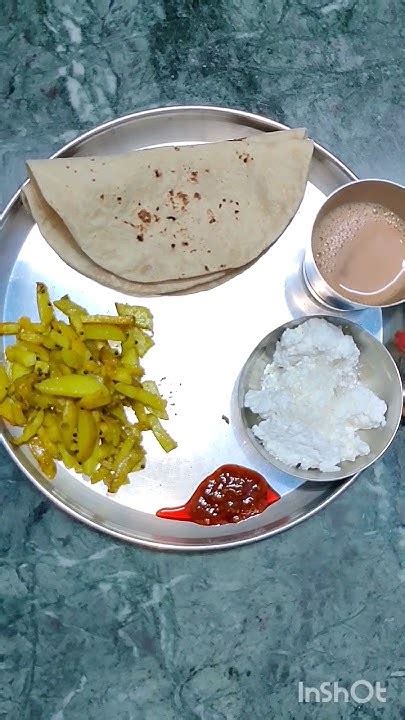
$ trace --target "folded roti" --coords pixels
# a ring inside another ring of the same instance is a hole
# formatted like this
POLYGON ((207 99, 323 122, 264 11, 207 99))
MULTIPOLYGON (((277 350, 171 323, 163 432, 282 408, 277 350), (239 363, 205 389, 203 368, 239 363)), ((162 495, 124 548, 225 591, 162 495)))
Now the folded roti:
POLYGON ((180 147, 163 147, 108 157, 35 160, 27 162, 31 181, 25 191, 27 202, 46 240, 69 264, 90 277, 97 270, 96 280, 112 286, 111 276, 118 279, 120 292, 126 292, 124 280, 144 286, 145 294, 173 292, 224 278, 224 273, 237 270, 255 259, 279 237, 297 210, 304 194, 313 145, 299 130, 262 134, 239 140, 180 147), (108 272, 109 282, 99 274, 101 270, 108 272))
POLYGON ((156 295, 186 292, 191 289, 196 290, 207 289, 227 276, 226 272, 216 273, 206 277, 160 283, 138 283, 121 278, 99 266, 86 256, 76 243, 68 230, 54 210, 45 202, 36 185, 35 181, 30 181, 22 190, 23 204, 35 219, 42 235, 63 261, 75 270, 90 279, 124 294, 139 296, 152 296, 156 295), (205 287, 208 279, 210 281, 209 287, 205 287))

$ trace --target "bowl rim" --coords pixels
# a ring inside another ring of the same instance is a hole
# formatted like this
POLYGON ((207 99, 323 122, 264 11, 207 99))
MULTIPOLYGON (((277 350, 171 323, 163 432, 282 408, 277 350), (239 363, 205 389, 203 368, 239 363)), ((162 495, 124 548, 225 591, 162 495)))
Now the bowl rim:
POLYGON ((353 320, 349 320, 344 314, 330 314, 316 313, 293 319, 273 329, 258 342, 246 360, 239 374, 237 385, 237 392, 238 408, 244 431, 251 445, 269 465, 290 476, 305 482, 325 483, 330 482, 339 482, 359 474, 374 464, 388 449, 396 436, 402 417, 401 409, 404 392, 402 381, 398 368, 391 354, 384 344, 371 333, 353 320), (358 332, 368 337, 385 356, 390 364, 397 382, 398 397, 401 398, 398 415, 395 419, 393 430, 387 441, 375 457, 368 459, 372 453, 364 457, 364 463, 352 472, 339 471, 331 472, 323 472, 318 469, 314 471, 316 475, 311 475, 311 470, 299 470, 294 467, 290 467, 270 454, 264 447, 260 440, 254 435, 246 420, 245 413, 247 409, 244 403, 244 399, 248 389, 247 376, 253 361, 259 350, 266 345, 276 337, 276 343, 286 329, 297 327, 307 321, 315 318, 323 319, 344 329, 345 326, 355 327, 358 332))

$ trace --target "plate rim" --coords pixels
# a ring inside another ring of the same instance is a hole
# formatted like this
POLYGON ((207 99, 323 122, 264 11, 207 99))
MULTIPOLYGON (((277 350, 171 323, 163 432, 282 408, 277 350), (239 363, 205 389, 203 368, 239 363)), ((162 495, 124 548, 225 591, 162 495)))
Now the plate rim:
MULTIPOLYGON (((205 552, 215 550, 226 550, 260 541, 282 533, 306 521, 325 508, 351 486, 361 473, 356 474, 335 484, 335 489, 330 495, 319 502, 302 516, 292 519, 282 527, 275 527, 259 535, 254 534, 228 542, 224 539, 206 544, 190 543, 185 545, 144 538, 135 537, 125 532, 101 525, 94 520, 81 514, 74 508, 68 506, 35 478, 13 452, 0 426, 0 441, 11 460, 43 495, 58 508, 74 519, 101 533, 131 544, 162 551, 193 552, 205 552)), ((259 123, 273 130, 285 130, 291 127, 266 116, 236 108, 213 105, 199 105, 166 105, 133 112, 112 119, 93 127, 71 140, 52 154, 49 159, 65 156, 70 157, 69 152, 76 148, 81 144, 111 129, 122 126, 135 120, 172 113, 190 114, 194 112, 206 113, 210 112, 237 117, 249 123, 259 123)), ((346 175, 349 181, 358 179, 354 172, 335 155, 321 144, 313 140, 315 149, 346 175)), ((0 215, 1 228, 8 217, 21 201, 21 191, 28 181, 26 178, 18 187, 0 215)))

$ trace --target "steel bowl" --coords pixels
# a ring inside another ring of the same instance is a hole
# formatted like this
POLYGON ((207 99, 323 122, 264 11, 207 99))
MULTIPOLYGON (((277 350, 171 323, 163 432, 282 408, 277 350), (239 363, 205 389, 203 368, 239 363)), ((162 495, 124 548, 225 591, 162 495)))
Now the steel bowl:
POLYGON ((392 357, 383 344, 372 335, 357 324, 338 316, 312 315, 290 321, 274 330, 263 339, 251 353, 240 374, 238 388, 238 406, 241 414, 243 426, 248 438, 257 451, 272 465, 278 469, 304 481, 321 482, 338 481, 349 477, 362 471, 380 458, 390 445, 396 433, 401 420, 403 400, 402 383, 398 369, 392 357), (387 404, 386 423, 384 427, 359 431, 360 436, 371 448, 368 456, 359 456, 355 461, 345 461, 340 464, 341 470, 333 472, 323 472, 317 469, 304 470, 288 466, 267 452, 260 441, 252 432, 252 428, 261 418, 244 406, 246 390, 259 388, 265 366, 272 361, 277 342, 286 328, 294 328, 312 317, 322 318, 342 328, 343 332, 352 336, 360 352, 359 371, 360 379, 387 404))
MULTIPOLYGON (((354 202, 368 202, 383 205, 405 220, 405 187, 390 181, 375 179, 368 179, 351 182, 339 188, 328 197, 317 214, 313 227, 311 241, 306 250, 303 265, 303 276, 308 289, 316 300, 327 307, 340 311, 346 311, 374 307, 373 305, 360 303, 347 299, 330 286, 317 267, 313 252, 313 240, 315 231, 320 222, 328 213, 344 204, 354 202)), ((393 301, 380 307, 389 307, 403 303, 405 296, 394 297, 393 301)))

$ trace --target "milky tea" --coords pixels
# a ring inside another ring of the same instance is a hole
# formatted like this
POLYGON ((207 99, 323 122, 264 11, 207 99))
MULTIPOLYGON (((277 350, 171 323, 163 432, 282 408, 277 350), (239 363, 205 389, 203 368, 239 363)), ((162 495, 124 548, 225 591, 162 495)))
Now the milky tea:
POLYGON ((312 244, 314 259, 319 271, 333 289, 349 300, 366 305, 375 306, 393 304, 405 300, 405 221, 387 207, 371 202, 350 202, 336 207, 324 216, 314 228, 312 244))

